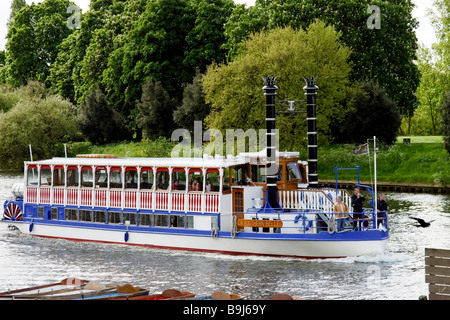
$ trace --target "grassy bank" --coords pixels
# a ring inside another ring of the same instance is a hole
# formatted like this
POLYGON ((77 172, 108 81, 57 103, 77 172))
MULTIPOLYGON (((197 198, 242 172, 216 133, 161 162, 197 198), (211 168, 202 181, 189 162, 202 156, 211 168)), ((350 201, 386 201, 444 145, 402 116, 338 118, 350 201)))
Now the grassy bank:
MULTIPOLYGON (((445 185, 450 186, 450 157, 443 147, 442 142, 442 137, 411 137, 411 144, 408 146, 403 143, 403 137, 400 137, 395 145, 388 147, 380 146, 380 151, 377 156, 377 171, 378 181, 397 183, 426 184, 445 185)), ((356 156, 352 153, 353 145, 328 145, 319 147, 318 151, 319 179, 335 180, 334 167, 351 168, 361 165, 360 169, 362 181, 370 181, 373 168, 373 157, 371 152, 371 161, 369 165, 369 157, 365 155, 356 156)), ((75 156, 76 154, 93 153, 116 154, 121 157, 170 157, 170 152, 176 144, 164 139, 153 141, 111 144, 102 146, 93 146, 88 143, 76 143, 68 145, 69 156, 75 156)), ((356 180, 357 176, 355 171, 339 171, 339 180, 356 180)), ((307 149, 300 150, 300 159, 307 160, 307 149)))
MULTIPOLYGON (((377 155, 377 173, 378 181, 396 183, 427 184, 450 186, 450 157, 443 147, 442 142, 442 137, 411 137, 411 144, 406 146, 403 142, 403 137, 400 137, 395 145, 388 147, 380 147, 380 151, 377 155)), ((371 168, 373 173, 373 153, 371 153, 370 163, 368 155, 363 155, 357 156, 352 154, 353 145, 329 145, 320 147, 318 152, 319 170, 319 175, 320 179, 335 179, 334 167, 338 166, 342 168, 353 168, 360 164, 361 180, 366 181, 371 181, 371 168)), ((339 179, 346 180, 355 180, 357 177, 355 172, 349 171, 339 171, 339 179)))

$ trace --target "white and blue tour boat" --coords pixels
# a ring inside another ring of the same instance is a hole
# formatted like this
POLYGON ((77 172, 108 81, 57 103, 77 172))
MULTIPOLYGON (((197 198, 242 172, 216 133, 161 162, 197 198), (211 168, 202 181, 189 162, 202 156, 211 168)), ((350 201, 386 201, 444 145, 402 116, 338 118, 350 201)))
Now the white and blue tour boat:
MULTIPOLYGON (((386 214, 376 210, 376 194, 370 203, 375 205, 367 209, 359 220, 350 213, 341 228, 337 228, 333 207, 338 195, 351 209, 351 196, 346 190, 318 188, 317 180, 317 148, 315 124, 315 78, 309 78, 306 85, 309 156, 308 162, 299 161, 299 152, 277 152, 268 138, 267 148, 260 152, 241 153, 236 156, 204 156, 200 158, 121 158, 111 155, 81 155, 74 158, 56 158, 38 161, 26 161, 24 167, 24 183, 13 189, 14 198, 5 202, 2 221, 26 234, 43 237, 83 241, 89 241, 172 249, 233 254, 312 258, 334 258, 381 253, 385 249, 389 236, 386 214), (269 164, 276 167, 275 173, 268 170, 269 164)), ((265 78, 267 135, 270 136, 275 128, 275 78, 265 78)))

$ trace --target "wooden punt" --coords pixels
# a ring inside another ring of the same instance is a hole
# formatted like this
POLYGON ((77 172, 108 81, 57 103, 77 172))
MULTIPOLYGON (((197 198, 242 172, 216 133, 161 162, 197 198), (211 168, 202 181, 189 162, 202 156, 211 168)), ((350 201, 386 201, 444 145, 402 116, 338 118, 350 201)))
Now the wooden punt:
POLYGON ((168 300, 177 300, 191 298, 195 297, 195 294, 190 292, 182 292, 175 289, 168 289, 159 294, 147 295, 143 295, 126 298, 127 297, 117 297, 119 298, 114 300, 168 300))
POLYGON ((36 286, 2 292, 0 294, 0 299, 20 299, 24 298, 35 299, 43 297, 61 294, 61 295, 68 294, 74 291, 83 289, 83 288, 89 281, 85 280, 81 280, 76 278, 67 278, 59 282, 45 285, 36 286))

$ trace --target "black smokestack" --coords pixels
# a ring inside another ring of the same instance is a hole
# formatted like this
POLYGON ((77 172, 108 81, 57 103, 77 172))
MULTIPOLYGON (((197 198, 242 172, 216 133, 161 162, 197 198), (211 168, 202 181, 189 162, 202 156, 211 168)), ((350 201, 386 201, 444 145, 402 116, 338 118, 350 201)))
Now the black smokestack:
POLYGON ((266 131, 267 145, 266 171, 267 189, 267 198, 269 203, 272 208, 277 208, 279 207, 277 199, 277 184, 276 184, 278 168, 276 162, 276 155, 275 122, 275 98, 278 87, 275 85, 276 77, 264 77, 265 86, 263 88, 266 98, 266 131))
POLYGON ((308 173, 309 185, 312 187, 318 187, 318 177, 317 154, 317 138, 316 115, 316 100, 317 92, 319 88, 316 85, 316 81, 317 77, 312 77, 310 78, 303 78, 306 82, 306 86, 303 88, 305 92, 306 98, 307 109, 308 145, 308 173))

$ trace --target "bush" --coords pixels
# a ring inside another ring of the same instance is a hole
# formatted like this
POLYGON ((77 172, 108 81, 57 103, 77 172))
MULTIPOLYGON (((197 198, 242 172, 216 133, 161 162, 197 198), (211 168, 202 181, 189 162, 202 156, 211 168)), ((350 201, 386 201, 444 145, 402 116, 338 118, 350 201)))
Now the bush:
POLYGON ((384 90, 374 83, 367 83, 363 85, 363 92, 358 95, 354 102, 355 108, 350 111, 346 122, 346 131, 349 142, 358 143, 364 143, 369 138, 376 136, 377 140, 388 145, 395 143, 401 123, 401 116, 393 101, 387 96, 384 90))
POLYGON ((2 168, 15 169, 21 169, 23 165, 23 160, 30 160, 29 147, 31 143, 34 160, 40 159, 49 158, 56 154, 56 144, 81 138, 76 125, 73 107, 71 103, 59 97, 54 96, 50 96, 45 99, 32 99, 25 97, 18 102, 12 109, 5 113, 0 113, 0 143, 2 147, 0 149, 0 165, 2 168))

